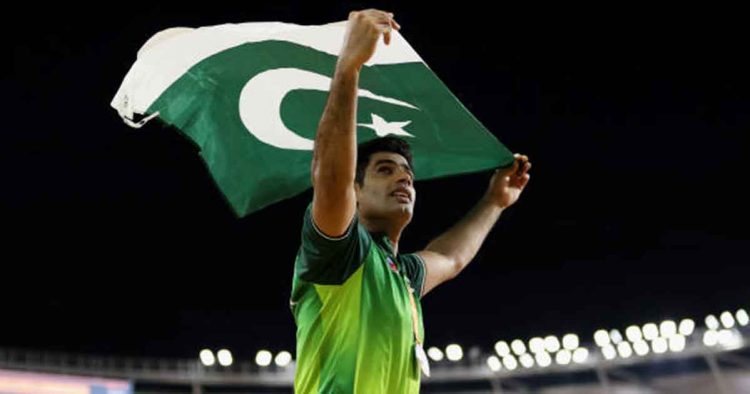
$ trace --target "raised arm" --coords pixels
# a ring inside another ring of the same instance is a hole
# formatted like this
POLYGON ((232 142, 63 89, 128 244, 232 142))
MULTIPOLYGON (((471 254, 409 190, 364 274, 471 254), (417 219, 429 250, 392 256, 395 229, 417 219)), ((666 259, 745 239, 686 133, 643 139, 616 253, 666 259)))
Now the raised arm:
POLYGON ((379 36, 384 34, 384 41, 387 46, 390 42, 390 29, 400 27, 393 19, 393 14, 371 9, 363 11, 353 11, 349 15, 343 46, 338 59, 326 105, 317 130, 311 167, 311 173, 314 192, 312 212, 314 221, 320 231, 329 236, 336 237, 345 233, 355 213, 356 207, 356 200, 353 186, 356 172, 356 152, 357 148, 356 133, 357 95, 360 68, 373 56, 379 36))
POLYGON ((442 283, 455 277, 472 261, 488 234, 504 210, 516 201, 530 179, 528 171, 532 166, 527 157, 522 155, 516 155, 516 159, 511 167, 497 170, 491 180, 487 191, 473 209, 463 218, 447 231, 429 243, 424 250, 417 252, 423 259, 426 271, 423 295, 442 283))

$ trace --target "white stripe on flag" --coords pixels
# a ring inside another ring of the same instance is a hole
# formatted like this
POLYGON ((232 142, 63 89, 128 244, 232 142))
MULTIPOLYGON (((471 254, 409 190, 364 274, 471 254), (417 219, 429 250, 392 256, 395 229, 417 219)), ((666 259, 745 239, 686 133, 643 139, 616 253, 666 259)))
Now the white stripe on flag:
MULTIPOLYGON (((347 20, 318 26, 311 26, 277 22, 253 22, 237 24, 227 24, 196 28, 172 28, 163 30, 151 37, 139 51, 137 60, 130 69, 113 99, 110 105, 125 119, 132 120, 134 113, 143 114, 164 91, 196 64, 210 56, 245 43, 262 41, 271 39, 291 42, 337 56, 342 46, 347 20)), ((398 31, 392 30, 390 45, 386 46, 382 39, 378 40, 378 48, 366 66, 412 62, 424 62, 398 31)))

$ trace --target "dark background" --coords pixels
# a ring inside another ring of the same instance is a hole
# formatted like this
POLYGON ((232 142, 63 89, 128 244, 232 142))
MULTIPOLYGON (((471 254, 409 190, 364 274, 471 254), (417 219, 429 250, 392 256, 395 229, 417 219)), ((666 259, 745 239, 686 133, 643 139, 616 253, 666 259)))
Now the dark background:
MULTIPOLYGON (((196 357, 202 347, 231 349, 237 359, 249 359, 261 348, 293 350, 295 326, 288 304, 302 213, 311 196, 309 192, 237 220, 209 176, 192 143, 155 121, 138 131, 124 125, 109 104, 140 47, 155 32, 173 26, 203 26, 231 22, 268 21, 319 24, 346 19, 349 10, 375 6, 395 13, 405 38, 471 112, 511 150, 529 155, 533 163, 532 179, 520 201, 503 215, 473 263, 456 279, 433 291, 423 302, 428 347, 452 342, 489 348, 496 340, 575 332, 589 342, 594 330, 690 316, 701 324, 705 315, 748 306, 749 249, 747 172, 750 101, 746 36, 732 9, 686 15, 681 8, 657 15, 650 9, 539 9, 522 11, 465 2, 438 7, 427 4, 250 2, 241 9, 211 4, 178 6, 122 4, 89 7, 24 5, 9 14, 3 30, 5 58, 0 88, 3 106, 0 206, 2 261, 0 265, 0 347, 141 356, 196 357)), ((416 251, 466 213, 486 188, 489 172, 416 183, 419 195, 415 217, 403 235, 400 251, 416 251)))

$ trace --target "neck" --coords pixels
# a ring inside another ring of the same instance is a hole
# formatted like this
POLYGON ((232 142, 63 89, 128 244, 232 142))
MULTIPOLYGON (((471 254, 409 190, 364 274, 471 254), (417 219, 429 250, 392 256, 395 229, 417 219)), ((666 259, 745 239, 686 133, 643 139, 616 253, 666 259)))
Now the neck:
POLYGON ((397 222, 392 220, 388 220, 380 218, 372 218, 360 217, 360 222, 369 232, 376 233, 385 233, 392 246, 394 255, 398 255, 398 244, 402 230, 405 227, 405 223, 397 222))

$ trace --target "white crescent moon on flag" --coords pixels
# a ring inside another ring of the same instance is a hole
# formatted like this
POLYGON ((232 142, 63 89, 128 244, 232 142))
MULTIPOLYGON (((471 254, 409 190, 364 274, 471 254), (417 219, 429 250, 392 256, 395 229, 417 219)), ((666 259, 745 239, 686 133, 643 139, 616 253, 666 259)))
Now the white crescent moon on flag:
MULTIPOLYGON (((282 101, 289 92, 300 89, 309 90, 330 91, 331 77, 309 71, 293 68, 279 68, 258 73, 246 83, 242 90, 239 101, 239 110, 241 119, 247 131, 260 141, 281 149, 302 150, 313 150, 314 140, 300 136, 285 126, 280 116, 280 109, 282 101)), ((415 106, 399 100, 374 94, 368 90, 358 89, 358 97, 366 97, 376 100, 414 109, 419 109, 415 106)))

